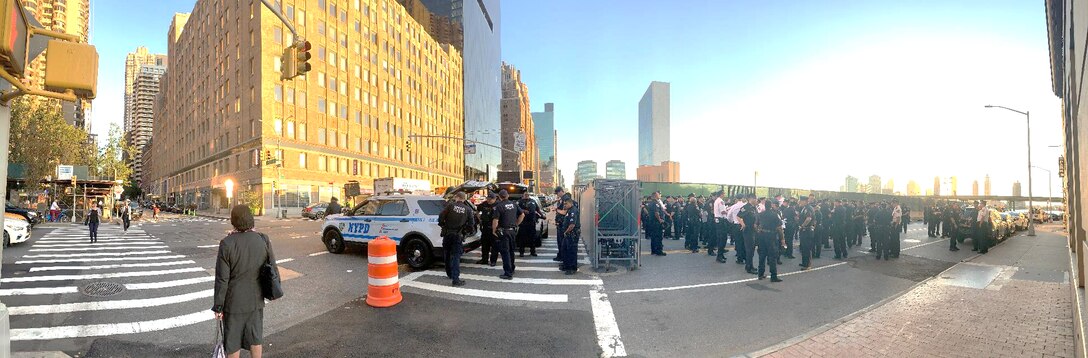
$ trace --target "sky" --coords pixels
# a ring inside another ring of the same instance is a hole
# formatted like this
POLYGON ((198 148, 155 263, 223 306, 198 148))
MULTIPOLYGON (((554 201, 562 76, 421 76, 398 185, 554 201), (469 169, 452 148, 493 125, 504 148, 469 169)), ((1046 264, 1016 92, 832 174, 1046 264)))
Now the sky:
MULTIPOLYGON (((600 166, 612 158, 626 161, 629 178, 634 178, 638 149, 638 102, 652 80, 671 83, 671 159, 679 162, 682 182, 751 184, 756 170, 760 186, 837 190, 848 174, 866 180, 871 174, 894 180, 896 190, 905 192, 908 180, 916 180, 924 190, 933 186, 934 177, 958 176, 959 193, 970 193, 972 181, 990 175, 994 194, 1011 194, 1013 181, 1022 181, 1027 195, 1025 116, 983 106, 990 103, 1032 112, 1032 164, 1054 172, 1053 186, 1060 196, 1057 168, 1059 150, 1047 146, 1061 144, 1060 100, 1052 94, 1043 1, 1003 0, 969 1, 748 1, 555 0, 503 2, 502 52, 504 60, 519 68, 528 88, 533 111, 542 111, 544 103, 554 102, 560 166, 569 185, 578 160, 596 160, 600 166)), ((1034 194, 1047 194, 1047 172, 1035 171, 1034 194)))
MULTIPOLYGON (((638 102, 652 80, 671 83, 671 159, 680 162, 683 182, 750 184, 758 170, 760 186, 837 190, 848 174, 866 180, 871 174, 894 180, 897 191, 904 191, 909 179, 931 189, 934 177, 958 176, 960 193, 970 193, 972 181, 990 175, 994 194, 1010 194, 1013 181, 1027 182, 1025 119, 1021 114, 983 107, 989 103, 1032 112, 1032 164, 1052 171, 1055 196, 1060 195, 1057 168, 1059 150, 1047 146, 1061 144, 1060 100, 1052 94, 1043 0, 878 1, 800 0, 793 1, 637 0, 507 0, 502 2, 502 58, 521 70, 533 111, 543 111, 545 102, 555 103, 559 164, 570 184, 578 160, 597 160, 602 174, 604 162, 614 159, 626 161, 629 178, 634 178, 637 161, 638 102)), ((104 137, 111 123, 121 124, 123 113, 124 55, 143 45, 155 54, 166 52, 166 32, 174 12, 190 12, 195 0, 147 0, 136 6, 125 0, 92 0, 91 39, 100 53, 99 86, 91 115, 93 131, 104 137)), ((1034 171, 1034 194, 1047 194, 1047 172, 1034 171)))

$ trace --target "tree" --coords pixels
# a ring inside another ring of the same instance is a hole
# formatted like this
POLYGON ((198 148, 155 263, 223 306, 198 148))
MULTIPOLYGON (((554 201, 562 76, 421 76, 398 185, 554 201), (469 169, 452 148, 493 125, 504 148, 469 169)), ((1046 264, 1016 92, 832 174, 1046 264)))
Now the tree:
POLYGON ((98 155, 92 167, 92 175, 105 178, 130 178, 133 173, 133 169, 124 161, 124 157, 133 158, 135 154, 135 147, 129 144, 124 139, 122 130, 115 124, 111 123, 106 145, 98 150, 98 155))
POLYGON ((86 132, 69 124, 64 120, 59 102, 55 100, 30 97, 20 97, 10 102, 12 113, 9 152, 9 161, 13 163, 23 163, 26 167, 26 178, 35 181, 54 175, 56 165, 89 165, 94 157, 93 148, 88 144, 86 132))

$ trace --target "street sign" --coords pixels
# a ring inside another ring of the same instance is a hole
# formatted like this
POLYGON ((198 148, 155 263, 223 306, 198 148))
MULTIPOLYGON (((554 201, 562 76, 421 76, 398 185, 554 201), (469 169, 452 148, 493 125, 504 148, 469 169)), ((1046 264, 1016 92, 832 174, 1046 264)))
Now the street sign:
POLYGON ((476 144, 474 143, 466 143, 464 146, 464 154, 468 155, 475 154, 476 154, 476 144))
POLYGON ((73 179, 74 167, 71 165, 58 165, 56 171, 56 176, 57 180, 69 180, 73 179))
POLYGON ((525 151, 527 146, 526 141, 527 143, 527 138, 525 132, 518 132, 514 133, 514 150, 520 152, 525 151))

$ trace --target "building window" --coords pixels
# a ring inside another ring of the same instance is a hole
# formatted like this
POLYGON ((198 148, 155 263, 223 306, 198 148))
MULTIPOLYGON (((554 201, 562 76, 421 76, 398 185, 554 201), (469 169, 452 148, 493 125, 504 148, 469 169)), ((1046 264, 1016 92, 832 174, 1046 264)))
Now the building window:
POLYGON ((324 72, 318 72, 318 85, 322 87, 325 87, 326 85, 326 76, 324 72))
POLYGON ((275 101, 280 102, 284 101, 283 100, 283 86, 279 84, 275 84, 277 85, 274 85, 274 97, 275 101))
POLYGON ((327 160, 325 156, 319 156, 318 159, 318 170, 321 171, 327 171, 327 160))
POLYGON ((324 128, 319 128, 318 133, 318 142, 323 145, 327 144, 326 139, 326 129, 324 128))
POLYGON ((282 70, 282 57, 280 56, 274 56, 274 71, 278 73, 283 71, 282 70))
POLYGON ((349 148, 348 147, 348 137, 346 133, 342 133, 340 139, 340 146, 345 149, 349 148))
POLYGON ((288 121, 287 124, 287 137, 294 139, 295 137, 295 122, 293 121, 288 121))
POLYGON ((298 139, 305 141, 307 140, 306 124, 305 123, 301 123, 299 124, 298 125, 298 139))
POLYGON ((326 61, 326 50, 324 46, 318 46, 317 49, 316 54, 317 52, 317 58, 321 60, 322 61, 326 61))
POLYGON ((337 114, 337 103, 329 100, 328 104, 328 108, 327 113, 331 116, 336 116, 337 114))
POLYGON ((274 121, 274 131, 276 135, 282 136, 283 132, 283 120, 279 118, 275 118, 274 121))
POLYGON ((273 38, 274 42, 278 44, 282 44, 283 42, 283 32, 282 28, 278 27, 274 27, 273 30, 273 38))
POLYGON ((305 11, 301 9, 300 8, 297 12, 296 22, 298 26, 305 26, 306 20, 305 11))
POLYGON ((300 152, 299 155, 299 168, 306 169, 306 153, 302 152, 300 152))
POLYGON ((288 88, 286 91, 286 100, 288 104, 294 104, 295 102, 295 90, 292 88, 288 88))
POLYGON ((355 123, 360 124, 362 123, 362 112, 360 111, 356 111, 355 114, 354 119, 355 123))
POLYGON ((260 166, 260 150, 258 149, 254 149, 251 151, 252 155, 252 160, 251 162, 252 166, 250 167, 255 167, 260 166))
POLYGON ((318 34, 324 35, 326 32, 325 26, 325 22, 320 20, 319 20, 317 24, 317 28, 318 34))
POLYGON ((333 147, 337 147, 338 145, 337 141, 338 137, 337 133, 335 130, 331 130, 331 135, 328 136, 329 141, 328 145, 333 147))
POLYGON ((326 113, 326 101, 323 97, 319 97, 318 100, 318 112, 321 113, 326 113))
POLYGON ((341 107, 340 105, 340 118, 344 119, 348 119, 348 109, 346 105, 342 105, 341 107))
POLYGON ((299 107, 306 108, 307 106, 306 96, 306 92, 302 90, 298 91, 298 98, 297 100, 299 107))

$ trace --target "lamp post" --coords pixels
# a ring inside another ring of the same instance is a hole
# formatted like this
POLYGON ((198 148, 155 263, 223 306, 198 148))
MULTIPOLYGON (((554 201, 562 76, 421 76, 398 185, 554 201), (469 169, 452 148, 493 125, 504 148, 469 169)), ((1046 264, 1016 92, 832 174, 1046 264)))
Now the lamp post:
POLYGON ((985 108, 999 108, 1025 115, 1026 119, 1027 133, 1027 148, 1028 176, 1029 206, 1029 221, 1028 236, 1035 236, 1034 217, 1035 213, 1034 212, 1032 188, 1032 173, 1031 168, 1034 166, 1031 164, 1030 119, 1030 115, 1028 111, 1021 111, 1002 106, 990 105, 986 105, 985 108))
POLYGON ((1045 169, 1037 166, 1033 166, 1033 168, 1045 171, 1048 173, 1048 189, 1047 208, 1048 210, 1052 210, 1051 206, 1052 190, 1052 174, 1051 170, 1045 169))

